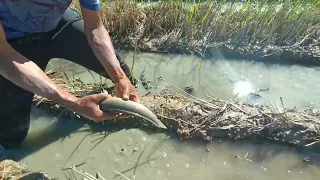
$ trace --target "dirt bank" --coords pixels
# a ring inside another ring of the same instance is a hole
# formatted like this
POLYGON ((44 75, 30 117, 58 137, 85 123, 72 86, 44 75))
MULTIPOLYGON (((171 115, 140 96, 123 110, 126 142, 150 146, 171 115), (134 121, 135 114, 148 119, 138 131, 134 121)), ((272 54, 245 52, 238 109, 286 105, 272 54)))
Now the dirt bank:
MULTIPOLYGON (((182 93, 170 91, 164 91, 159 93, 141 95, 141 103, 151 109, 169 129, 177 134, 182 140, 195 139, 201 139, 209 142, 217 138, 223 138, 233 140, 248 140, 256 142, 268 140, 288 145, 292 145, 301 148, 312 148, 317 147, 318 138, 320 134, 320 113, 315 110, 306 110, 277 108, 272 105, 268 106, 245 104, 232 101, 225 101, 212 98, 208 101, 200 100, 189 95, 185 96, 182 93)), ((85 84, 79 79, 72 82, 66 82, 56 72, 48 75, 61 87, 79 96, 83 95, 104 86, 96 84, 85 84)), ((62 107, 54 103, 40 97, 35 97, 34 103, 38 106, 57 113, 66 110, 62 107)), ((138 120, 125 119, 114 121, 107 121, 103 124, 116 123, 125 124, 131 127, 139 127, 159 131, 146 122, 138 120)), ((68 113, 66 111, 62 115, 76 116, 72 113, 68 113)))
POLYGON ((34 172, 28 169, 27 165, 25 164, 20 162, 16 162, 12 160, 2 160, 4 161, 0 161, 0 179, 3 180, 18 180, 16 179, 23 180, 54 180, 54 178, 50 178, 46 173, 40 172, 34 172))

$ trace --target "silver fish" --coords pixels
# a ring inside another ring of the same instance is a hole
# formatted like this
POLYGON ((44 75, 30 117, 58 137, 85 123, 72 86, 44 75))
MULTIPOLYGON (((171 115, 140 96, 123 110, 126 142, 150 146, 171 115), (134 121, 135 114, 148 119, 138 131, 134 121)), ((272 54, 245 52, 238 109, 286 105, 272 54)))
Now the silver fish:
POLYGON ((100 109, 107 112, 116 112, 125 113, 139 117, 150 122, 158 127, 165 129, 167 129, 167 128, 157 117, 152 111, 142 104, 134 102, 135 101, 124 101, 123 99, 116 97, 112 97, 100 103, 100 109))

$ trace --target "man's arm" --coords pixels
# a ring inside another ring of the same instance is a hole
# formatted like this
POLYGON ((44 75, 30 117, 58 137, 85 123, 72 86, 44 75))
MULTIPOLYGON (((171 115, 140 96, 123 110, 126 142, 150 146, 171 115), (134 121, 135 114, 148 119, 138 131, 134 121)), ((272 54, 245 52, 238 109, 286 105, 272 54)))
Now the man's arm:
POLYGON ((120 79, 127 78, 124 72, 121 67, 119 62, 116 57, 114 48, 112 44, 111 39, 108 32, 101 21, 100 10, 99 0, 80 0, 81 10, 83 16, 85 33, 87 37, 90 46, 98 59, 109 75, 111 79, 116 84, 120 79))
POLYGON ((115 95, 125 100, 131 100, 139 103, 139 98, 136 90, 134 86, 133 86, 121 67, 119 62, 116 57, 114 48, 112 44, 111 39, 107 31, 102 22, 100 14, 100 9, 99 0, 80 0, 81 9, 83 17, 85 33, 87 37, 89 43, 95 55, 98 59, 107 72, 112 81, 115 83, 115 95))
POLYGON ((6 40, 6 38, 4 30, 0 22, 0 74, 18 86, 31 92, 35 93, 39 95, 55 101, 67 107, 72 107, 76 103, 77 99, 76 97, 58 88, 54 82, 49 79, 49 78, 35 63, 23 56, 11 47, 6 40))
POLYGON ((98 94, 90 95, 80 98, 78 98, 67 92, 59 88, 36 64, 19 53, 13 49, 7 41, 5 35, 4 30, 0 22, 0 74, 18 86, 26 90, 47 98, 56 102, 71 110, 80 114, 92 120, 97 121, 102 121, 108 119, 113 118, 117 116, 117 114, 111 114, 101 111, 99 105, 100 102, 105 100, 110 97, 106 92, 98 94))

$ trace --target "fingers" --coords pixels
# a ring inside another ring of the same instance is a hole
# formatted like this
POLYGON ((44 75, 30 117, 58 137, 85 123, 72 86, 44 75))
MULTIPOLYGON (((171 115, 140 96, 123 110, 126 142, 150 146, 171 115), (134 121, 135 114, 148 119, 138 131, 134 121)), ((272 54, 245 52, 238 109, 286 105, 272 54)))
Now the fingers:
POLYGON ((108 90, 107 92, 104 88, 102 92, 103 93, 110 95, 108 93, 108 90))
POLYGON ((125 87, 121 87, 121 86, 122 85, 118 84, 117 83, 116 88, 115 94, 118 98, 119 97, 126 101, 129 100, 129 91, 130 89, 128 85, 125 85, 125 87))
POLYGON ((127 85, 124 90, 122 94, 123 101, 124 100, 129 100, 129 86, 127 85))
POLYGON ((109 95, 107 91, 103 90, 104 91, 98 94, 93 95, 95 100, 98 102, 101 102, 111 97, 110 93, 109 95))
POLYGON ((138 94, 137 96, 135 92, 134 94, 130 94, 130 100, 135 102, 139 103, 139 99, 138 94))

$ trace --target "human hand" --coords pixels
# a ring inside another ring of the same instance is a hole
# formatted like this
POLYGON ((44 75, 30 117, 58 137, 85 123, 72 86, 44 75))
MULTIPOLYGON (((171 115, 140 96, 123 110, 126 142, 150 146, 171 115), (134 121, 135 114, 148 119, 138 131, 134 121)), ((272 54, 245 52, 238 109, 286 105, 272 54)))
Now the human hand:
POLYGON ((77 104, 76 102, 77 105, 72 108, 73 110, 74 111, 78 113, 87 118, 96 122, 100 122, 106 120, 119 117, 119 116, 123 116, 119 113, 120 114, 112 113, 107 113, 101 110, 99 106, 100 103, 105 100, 111 97, 111 95, 109 95, 107 91, 104 91, 104 92, 97 94, 89 95, 78 99, 77 104))
POLYGON ((128 78, 122 78, 116 83, 115 84, 115 95, 118 97, 122 98, 124 100, 129 100, 140 103, 139 102, 139 96, 137 94, 136 88, 134 87, 128 78))

